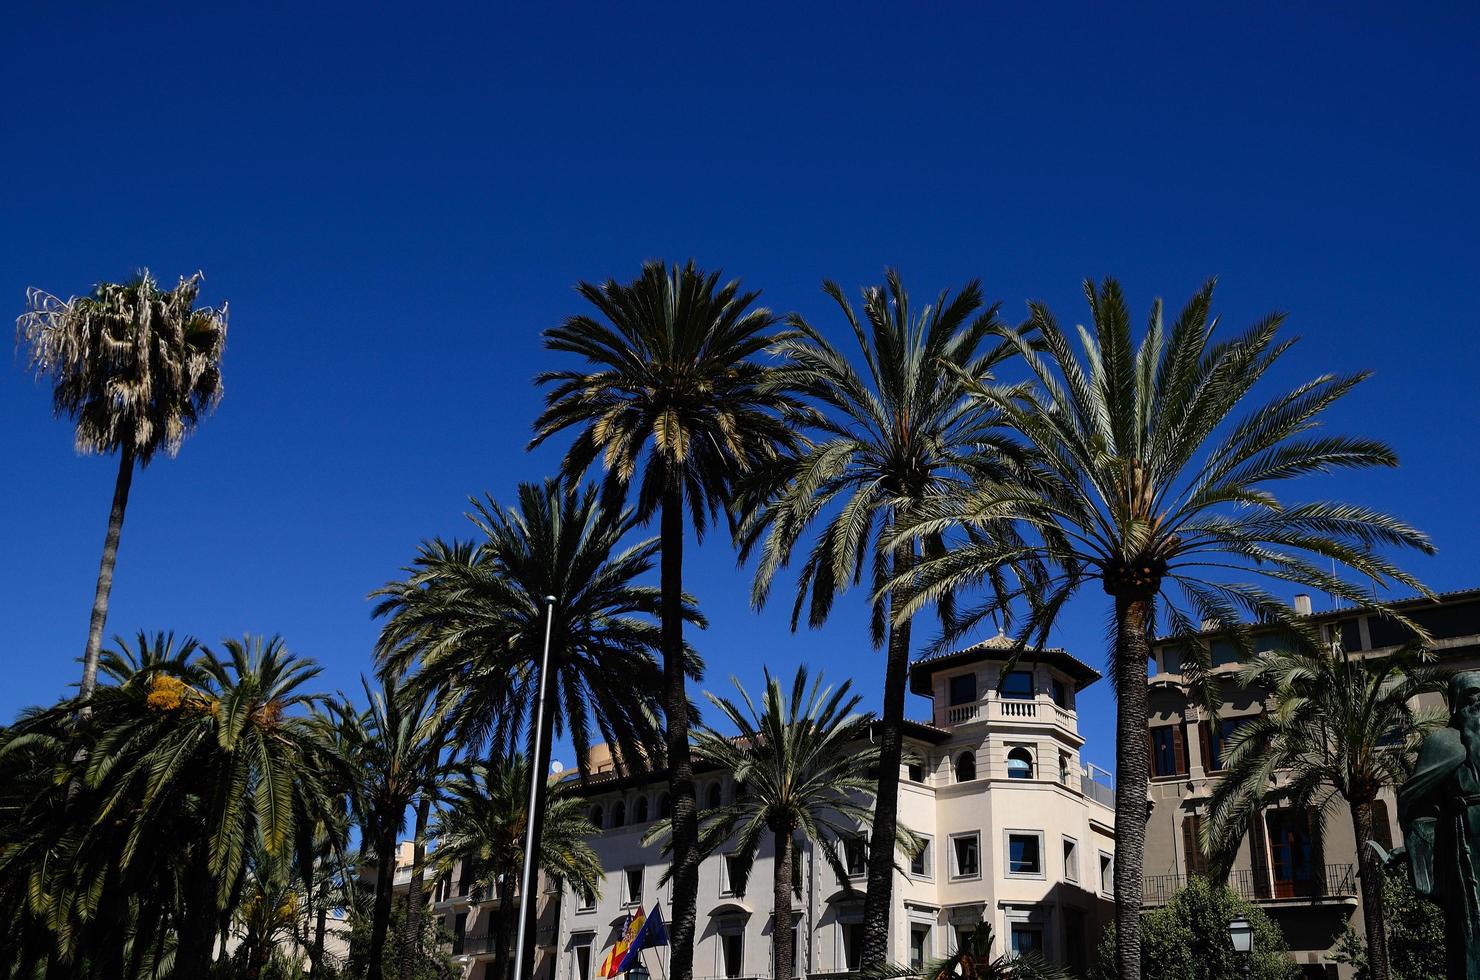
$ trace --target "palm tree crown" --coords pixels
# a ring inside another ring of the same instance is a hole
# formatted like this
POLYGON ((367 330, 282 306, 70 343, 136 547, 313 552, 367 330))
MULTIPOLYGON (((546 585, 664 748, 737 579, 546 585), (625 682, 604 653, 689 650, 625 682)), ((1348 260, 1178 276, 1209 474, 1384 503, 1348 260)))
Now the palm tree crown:
MULTIPOLYGON (((1042 643, 1065 603, 1086 584, 1098 583, 1115 604, 1111 672, 1117 696, 1117 810, 1129 814, 1144 805, 1148 761, 1143 747, 1149 646, 1161 623, 1188 640, 1187 674, 1206 700, 1212 701, 1207 647, 1194 636, 1198 620, 1229 635, 1247 653, 1249 631, 1239 612, 1309 638, 1311 627, 1257 580, 1299 584, 1374 609, 1369 592, 1320 567, 1322 561, 1343 565, 1367 584, 1419 584, 1379 552, 1379 547, 1433 548, 1424 534, 1391 517, 1359 506, 1322 502, 1282 505, 1272 485, 1305 474, 1397 464, 1392 450, 1375 440, 1314 433, 1321 413, 1366 377, 1321 375, 1236 418, 1254 386, 1291 346, 1275 340, 1282 316, 1270 315, 1240 336, 1215 343, 1211 280, 1195 295, 1166 335, 1158 301, 1139 347, 1133 343, 1129 312, 1119 285, 1109 280, 1085 284, 1094 326, 1080 329, 1081 352, 1077 354, 1047 306, 1034 302, 1026 329, 1000 331, 1028 364, 1033 382, 1008 386, 971 379, 973 390, 1021 439, 1026 461, 1007 479, 981 479, 971 494, 931 499, 903 535, 906 539, 961 529, 972 531, 1011 521, 1023 529, 1024 541, 977 533, 948 554, 924 560, 903 582, 915 590, 900 614, 973 584, 1013 582, 961 617, 964 629, 1001 610, 1016 596, 1029 607, 1018 641, 1042 643), (1230 573, 1257 581, 1229 581, 1230 573)), ((1140 977, 1139 919, 1144 825, 1125 820, 1116 844, 1117 963, 1125 980, 1140 977)))
POLYGON ((1273 709, 1243 723, 1229 741, 1224 766, 1228 769, 1210 798, 1202 845, 1222 870, 1229 862, 1248 825, 1267 806, 1286 804, 1299 813, 1313 815, 1314 833, 1341 802, 1348 808, 1359 853, 1370 967, 1374 977, 1386 978, 1388 970, 1383 913, 1381 858, 1365 843, 1375 839, 1373 805, 1382 789, 1397 789, 1407 778, 1422 738, 1448 719, 1445 710, 1418 708, 1419 697, 1443 691, 1448 673, 1427 663, 1422 648, 1415 643, 1387 656, 1352 656, 1337 641, 1328 646, 1296 645, 1292 650, 1263 652, 1237 672, 1240 685, 1273 695, 1273 709))
MULTIPOLYGON (((909 619, 886 624, 890 607, 898 609, 904 597, 884 584, 914 563, 914 542, 892 545, 883 532, 933 497, 965 493, 973 481, 997 475, 1001 439, 994 412, 972 397, 961 378, 984 375, 1011 349, 1003 344, 982 348, 996 321, 996 306, 984 308, 978 282, 970 282, 953 298, 945 292, 916 313, 896 272, 888 269, 886 286, 864 290, 864 326, 836 283, 824 282, 824 292, 838 304, 857 343, 861 369, 799 315, 789 320, 799 335, 779 341, 773 349, 786 358, 776 383, 808 397, 827 410, 816 418, 817 439, 752 480, 757 499, 741 529, 742 559, 762 540, 753 594, 754 604, 763 605, 777 571, 788 564, 802 534, 829 515, 800 571, 791 621, 795 629, 810 590, 809 625, 822 626, 836 594, 859 582, 868 567, 874 589, 871 624, 874 646, 888 643, 875 828, 881 837, 891 837, 895 825, 911 629, 909 619)), ((879 850, 870 860, 864 919, 863 964, 876 968, 886 962, 893 881, 892 854, 879 850)), ((922 542, 925 555, 942 554, 942 536, 931 533, 922 542)), ((944 617, 951 616, 949 594, 938 603, 944 617)))

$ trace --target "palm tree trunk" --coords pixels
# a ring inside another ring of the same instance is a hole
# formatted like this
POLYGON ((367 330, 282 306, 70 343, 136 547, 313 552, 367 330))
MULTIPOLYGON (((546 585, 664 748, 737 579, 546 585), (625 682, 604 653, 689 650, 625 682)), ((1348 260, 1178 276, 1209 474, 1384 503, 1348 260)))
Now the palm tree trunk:
POLYGON ((495 945, 495 959, 492 977, 496 980, 504 980, 509 974, 510 947, 517 918, 514 907, 514 883, 517 873, 512 869, 507 869, 500 877, 498 887, 500 894, 500 902, 496 920, 495 945))
MULTIPOLYGON (((393 830, 382 830, 375 845, 377 853, 377 870, 370 944, 367 960, 366 980, 384 980, 383 963, 385 948, 392 908, 395 843, 393 830)), ((389 826, 391 820, 388 815, 384 818, 389 826)))
MULTIPOLYGON (((519 884, 520 918, 524 932, 525 955, 523 962, 516 964, 516 976, 529 980, 534 974, 533 969, 536 953, 541 842, 548 794, 548 775, 553 751, 553 724, 547 720, 540 742, 536 744, 530 777, 537 781, 537 791, 533 798, 534 806, 527 818, 534 828, 532 841, 534 858, 529 861, 530 876, 519 884)), ((552 659, 547 677, 542 677, 541 682, 547 714, 552 712, 558 672, 552 659)))
POLYGON ((793 946, 792 923, 792 888, 794 852, 794 841, 792 828, 788 826, 775 828, 775 860, 773 878, 773 920, 772 925, 774 960, 772 977, 776 980, 792 980, 795 954, 793 946))
POLYGON ((119 466, 101 561, 98 574, 86 648, 79 698, 84 704, 80 711, 84 718, 91 714, 86 704, 95 690, 98 663, 108 609, 116 557, 131 484, 134 465, 134 453, 129 447, 120 452, 119 466))
POLYGON ((1385 928, 1385 913, 1383 899, 1383 872, 1377 853, 1366 843, 1374 839, 1374 822, 1371 800, 1351 804, 1350 809, 1358 852, 1359 875, 1368 953, 1368 967, 1370 980, 1389 980, 1390 970, 1385 928))
MULTIPOLYGON (((894 623, 893 614, 904 598, 891 592, 889 604, 890 618, 887 646, 887 660, 882 715, 880 719, 880 756, 873 825, 869 846, 863 929, 862 967, 866 970, 881 968, 889 962, 889 929, 893 906, 894 842, 897 826, 899 776, 902 752, 902 735, 907 687, 911 625, 909 621, 894 623)), ((894 575, 904 574, 913 565, 914 545, 908 545, 895 550, 894 575)))
POLYGON ((1152 610, 1152 599, 1139 596, 1115 596, 1115 621, 1114 676, 1118 704, 1116 750, 1116 839, 1114 881, 1116 940, 1115 956, 1120 980, 1141 980, 1141 913, 1144 887, 1143 871, 1149 777, 1146 744, 1149 644, 1147 632, 1152 610))
POLYGON ((423 791, 418 802, 415 825, 412 873, 410 879, 399 968, 399 980, 412 980, 415 966, 420 951, 422 930, 421 915, 424 898, 423 889, 425 862, 425 837, 431 809, 432 794, 429 789, 423 791))
POLYGON ((319 906, 317 910, 314 936, 311 952, 311 961, 310 976, 316 980, 324 976, 325 972, 324 956, 327 925, 327 887, 321 891, 319 906))
POLYGON ((660 542, 661 641, 665 679, 666 744, 672 811, 672 921, 669 980, 692 980, 696 907, 699 863, 696 798, 689 744, 689 705, 686 692, 685 663, 682 633, 683 602, 682 557, 684 531, 683 488, 676 475, 670 474, 661 505, 660 542))

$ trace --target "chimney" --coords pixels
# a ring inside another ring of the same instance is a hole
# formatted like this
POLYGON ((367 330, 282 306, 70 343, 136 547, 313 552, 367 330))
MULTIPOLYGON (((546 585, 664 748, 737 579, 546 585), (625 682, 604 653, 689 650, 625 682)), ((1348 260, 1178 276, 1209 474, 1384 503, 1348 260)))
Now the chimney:
POLYGON ((1293 598, 1293 604, 1294 612, 1300 616, 1310 616, 1312 613, 1312 602, 1309 594, 1302 593, 1296 594, 1293 598))

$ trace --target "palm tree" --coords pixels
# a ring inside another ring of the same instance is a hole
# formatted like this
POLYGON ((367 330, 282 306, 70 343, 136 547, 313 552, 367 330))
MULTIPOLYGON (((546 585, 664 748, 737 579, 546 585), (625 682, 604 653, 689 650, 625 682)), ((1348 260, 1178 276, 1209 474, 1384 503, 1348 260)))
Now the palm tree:
MULTIPOLYGON (((407 684, 436 694, 453 740, 474 750, 489 742, 503 756, 525 749, 534 755, 536 773, 548 773, 554 737, 570 736, 584 776, 594 733, 610 744, 628 766, 644 766, 656 756, 662 733, 657 721, 662 678, 654 654, 659 642, 660 591, 637 581, 652 569, 656 540, 622 544, 633 523, 631 512, 602 503, 595 489, 569 490, 554 481, 519 486, 518 507, 500 508, 490 499, 475 502, 471 519, 482 536, 476 545, 435 541, 424 544, 406 579, 381 588, 376 614, 389 616, 376 652, 384 669, 414 672, 407 684), (533 745, 533 707, 543 697, 550 717, 539 746, 533 745), (551 638, 550 670, 542 685, 538 673, 547 627, 551 638)), ((705 623, 687 597, 683 613, 691 623, 705 623)), ((690 649, 688 672, 697 676, 701 664, 690 649)), ((527 958, 532 960, 535 944, 527 942, 527 958)))
POLYGON ((362 679, 369 707, 358 713, 346 703, 338 705, 340 737, 353 761, 356 784, 351 794, 361 833, 361 839, 374 852, 376 861, 372 923, 366 970, 367 980, 382 980, 384 952, 391 919, 397 836, 404 827, 406 809, 433 786, 441 775, 442 716, 426 691, 409 686, 397 673, 381 674, 381 690, 374 690, 362 679))
POLYGON ((1353 657, 1337 641, 1328 647, 1298 645, 1290 651, 1264 652, 1237 672, 1240 685, 1273 694, 1273 710, 1243 724, 1230 740, 1225 765, 1228 771, 1212 792, 1203 844, 1210 853, 1227 853, 1236 848, 1244 829, 1266 806, 1284 803, 1324 824, 1328 811, 1343 801, 1351 820, 1358 851, 1369 969, 1374 980, 1388 980, 1389 972, 1382 897, 1383 861, 1367 842, 1374 840, 1374 803, 1382 789, 1395 789, 1406 780, 1420 741, 1448 718, 1442 709, 1416 709, 1416 698, 1443 690, 1448 675, 1425 662, 1422 647, 1413 644, 1385 657, 1353 657))
MULTIPOLYGON (((1158 300, 1142 343, 1134 346, 1129 313, 1118 283, 1108 279, 1099 286, 1085 282, 1094 328, 1080 331, 1083 354, 1076 354, 1048 307, 1034 302, 1026 329, 999 331, 1026 361, 1036 384, 1004 385, 975 379, 971 389, 1017 433, 1030 460, 1007 480, 980 479, 971 494, 933 498, 899 535, 904 538, 1017 523, 1026 539, 1022 544, 982 535, 939 557, 926 559, 900 583, 915 589, 897 619, 944 594, 984 582, 1013 581, 1005 595, 994 594, 958 619, 963 630, 1001 611, 1014 597, 1027 599, 1028 613, 1018 634, 1018 646, 1043 642, 1065 603, 1084 586, 1097 583, 1113 600, 1111 674, 1118 701, 1116 809, 1122 816, 1141 812, 1146 800, 1148 759, 1144 747, 1150 641, 1162 624, 1189 640, 1187 669, 1196 690, 1211 702, 1206 648, 1192 639, 1198 619, 1229 635, 1244 652, 1252 652, 1240 611, 1308 638, 1311 628, 1259 582, 1311 587, 1407 624, 1406 619, 1375 604, 1368 589, 1394 582, 1423 588, 1377 550, 1403 546, 1433 552, 1425 535, 1390 516, 1359 506, 1322 502, 1282 505, 1271 485, 1304 474, 1397 464, 1393 451, 1376 440, 1312 433, 1322 412, 1367 376, 1318 376, 1235 419, 1251 389, 1291 346, 1275 339, 1282 315, 1269 315, 1241 336, 1214 343, 1211 280, 1195 295, 1165 336, 1158 300), (1360 587, 1322 569, 1326 563, 1341 564, 1362 579, 1360 587), (1179 608, 1173 593, 1184 599, 1192 614, 1179 608)), ((1139 979, 1144 822, 1123 818, 1118 826, 1115 886, 1118 967, 1126 980, 1139 979)))
POLYGON ((166 292, 146 270, 125 284, 100 283, 89 296, 64 300, 35 288, 28 290, 27 310, 17 320, 17 340, 26 346, 30 369, 52 381, 54 412, 75 421, 75 448, 85 454, 119 454, 119 465, 90 621, 79 700, 84 707, 93 694, 119 540, 135 464, 146 467, 161 448, 173 458, 185 438, 222 397, 221 362, 227 332, 227 308, 195 307, 203 275, 197 273, 166 292))
MULTIPOLYGON (((759 709, 738 681, 732 678, 744 707, 706 691, 707 696, 738 734, 729 737, 706 725, 695 731, 695 750, 699 756, 733 774, 737 786, 733 802, 704 812, 699 838, 700 855, 712 855, 733 838, 731 882, 742 893, 759 848, 768 834, 773 844, 773 978, 791 980, 794 952, 791 928, 796 834, 811 840, 842 881, 850 880, 839 854, 844 842, 856 838, 859 827, 875 827, 874 841, 893 840, 894 847, 873 847, 892 858, 897 849, 913 855, 921 841, 901 826, 884 839, 870 809, 875 784, 866 771, 879 763, 881 749, 867 738, 874 719, 857 710, 861 697, 849 694, 850 682, 824 690, 820 674, 809 686, 806 667, 799 667, 787 696, 780 682, 765 671, 766 689, 759 709)), ((643 839, 647 842, 671 836, 671 820, 657 821, 643 839)))
POLYGON ((635 514, 644 523, 659 513, 661 614, 666 756, 673 804, 675 865, 671 930, 673 980, 691 980, 698 865, 696 801, 689 745, 690 705, 686 690, 687 658, 683 636, 682 548, 687 520, 701 539, 709 523, 729 503, 741 478, 769 465, 799 444, 795 425, 804 412, 788 394, 774 385, 770 368, 754 359, 769 346, 789 335, 775 330, 776 318, 767 310, 753 307, 758 293, 741 291, 737 280, 720 285, 718 273, 704 274, 691 262, 680 269, 652 260, 633 283, 582 283, 576 288, 603 319, 578 314, 546 332, 546 347, 584 357, 590 369, 544 372, 536 380, 553 386, 535 426, 534 446, 569 428, 579 430, 561 465, 564 476, 574 482, 600 457, 606 470, 605 487, 609 501, 619 499, 637 481, 635 514))
MULTIPOLYGON (((960 376, 976 377, 990 370, 1008 348, 998 345, 984 352, 982 343, 996 323, 996 306, 984 308, 978 282, 969 282, 953 300, 945 291, 916 314, 895 270, 886 270, 886 285, 864 290, 864 326, 838 286, 829 280, 822 290, 838 304, 859 348, 861 369, 799 315, 788 320, 800 336, 778 342, 773 349, 785 358, 784 383, 831 411, 816 422, 821 437, 756 482, 761 495, 741 529, 742 559, 764 538, 752 595, 757 609, 765 603, 777 571, 789 563, 801 535, 826 516, 826 523, 800 571, 792 615, 793 630, 807 605, 809 626, 822 626, 836 594, 861 581, 867 565, 875 587, 908 569, 918 553, 912 540, 889 548, 882 532, 935 495, 961 493, 974 477, 994 474, 994 414, 969 397, 960 376)), ((883 588, 872 601, 872 641, 887 650, 874 828, 886 839, 893 836, 896 820, 910 641, 910 619, 889 622, 889 609, 898 609, 903 597, 883 588)), ((894 862, 889 849, 875 849, 869 860, 864 918, 863 965, 876 968, 887 961, 894 862)), ((940 553, 940 536, 932 535, 923 542, 926 555, 940 553)))
MULTIPOLYGON (((495 755, 467 767, 445 787, 447 805, 433 832, 438 842, 436 864, 439 875, 449 875, 460 863, 464 880, 486 894, 496 895, 499 904, 494 935, 495 970, 489 975, 503 977, 509 963, 516 908, 515 888, 523 865, 531 772, 527 757, 495 755)), ((581 800, 559 783, 549 787, 537 844, 537 865, 553 878, 570 884, 577 893, 589 897, 598 896, 603 876, 601 861, 587 839, 598 831, 585 817, 581 800)), ((538 891, 521 889, 516 902, 533 901, 538 891)))

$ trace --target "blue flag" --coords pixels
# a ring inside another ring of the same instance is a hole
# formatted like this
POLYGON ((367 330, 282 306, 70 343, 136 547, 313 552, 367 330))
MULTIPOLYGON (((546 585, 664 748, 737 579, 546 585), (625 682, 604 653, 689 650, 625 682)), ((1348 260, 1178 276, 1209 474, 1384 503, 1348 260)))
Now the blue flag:
POLYGON ((651 911, 646 917, 623 957, 617 965, 617 972, 625 972, 640 964, 640 953, 641 949, 668 945, 669 941, 659 904, 655 903, 651 911))

